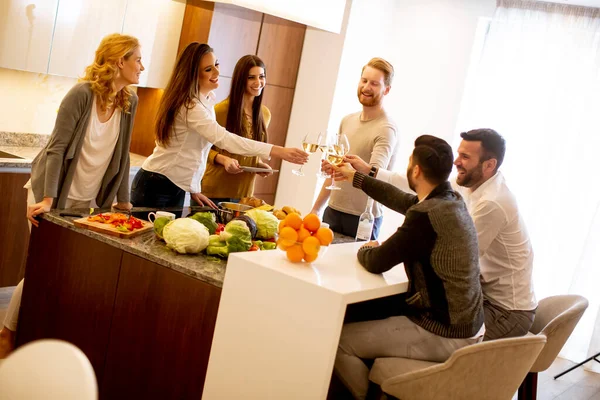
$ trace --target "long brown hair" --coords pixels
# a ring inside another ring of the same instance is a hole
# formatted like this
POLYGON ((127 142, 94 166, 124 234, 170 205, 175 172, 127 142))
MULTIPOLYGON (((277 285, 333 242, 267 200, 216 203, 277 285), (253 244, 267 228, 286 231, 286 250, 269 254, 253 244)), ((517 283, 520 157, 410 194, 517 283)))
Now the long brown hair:
POLYGON ((156 138, 159 144, 167 146, 173 133, 173 127, 176 116, 183 106, 188 110, 194 107, 194 101, 199 98, 199 87, 198 82, 200 70, 200 63, 203 56, 214 51, 209 45, 193 42, 188 45, 179 56, 177 60, 172 74, 160 102, 156 118, 156 138))
POLYGON ((131 92, 128 87, 125 87, 117 93, 115 89, 115 80, 118 69, 117 64, 121 58, 127 60, 140 45, 138 39, 131 36, 116 33, 105 36, 102 40, 95 53, 94 62, 86 67, 84 76, 80 81, 89 81, 92 91, 97 97, 98 102, 102 111, 105 111, 113 105, 129 114, 131 92))
MULTIPOLYGON (((248 79, 250 69, 257 66, 263 68, 266 77, 266 68, 264 62, 258 57, 254 55, 246 55, 238 60, 234 69, 229 97, 229 105, 225 128, 230 132, 242 135, 244 130, 243 101, 246 90, 248 79)), ((267 142, 267 134, 266 127, 261 108, 264 88, 260 95, 254 98, 252 106, 252 139, 263 142, 267 142)))

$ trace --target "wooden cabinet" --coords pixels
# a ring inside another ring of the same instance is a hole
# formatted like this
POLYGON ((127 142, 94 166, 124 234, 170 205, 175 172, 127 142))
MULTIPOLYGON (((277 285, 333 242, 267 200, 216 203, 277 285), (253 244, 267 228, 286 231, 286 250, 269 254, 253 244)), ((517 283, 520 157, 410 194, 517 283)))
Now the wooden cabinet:
POLYGON ((5 68, 45 73, 47 71, 58 2, 58 0, 0 0, 0 67, 5 68))
POLYGON ((48 72, 50 74, 72 77, 83 77, 85 67, 93 62, 95 51, 102 38, 108 34, 121 31, 127 6, 127 0, 60 0, 57 14, 48 72))
POLYGON ((101 399, 201 399, 222 289, 176 271, 169 269, 73 230, 42 219, 39 227, 33 231, 20 312, 17 346, 39 339, 54 338, 70 341, 86 354, 95 370, 101 399))
POLYGON ((0 172, 0 186, 7 195, 0 196, 0 209, 4 218, 0 223, 0 287, 10 286, 14 286, 22 279, 27 255, 27 250, 29 239, 29 231, 27 221, 25 217, 26 213, 26 208, 27 192, 23 187, 31 175, 26 172, 21 173, 13 172, 0 172))
POLYGON ((139 87, 165 88, 167 84, 177 56, 177 49, 182 27, 186 3, 167 0, 128 0, 127 9, 123 23, 122 33, 137 37, 142 47, 142 62, 146 69, 140 77, 139 87))

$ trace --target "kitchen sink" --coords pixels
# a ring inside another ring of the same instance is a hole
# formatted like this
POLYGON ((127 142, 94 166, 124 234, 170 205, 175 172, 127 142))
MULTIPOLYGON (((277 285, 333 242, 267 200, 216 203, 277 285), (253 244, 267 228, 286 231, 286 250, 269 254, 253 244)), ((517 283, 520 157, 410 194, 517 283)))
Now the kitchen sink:
POLYGON ((23 157, 20 157, 13 154, 2 151, 0 151, 0 158, 6 158, 19 159, 23 159, 23 157))

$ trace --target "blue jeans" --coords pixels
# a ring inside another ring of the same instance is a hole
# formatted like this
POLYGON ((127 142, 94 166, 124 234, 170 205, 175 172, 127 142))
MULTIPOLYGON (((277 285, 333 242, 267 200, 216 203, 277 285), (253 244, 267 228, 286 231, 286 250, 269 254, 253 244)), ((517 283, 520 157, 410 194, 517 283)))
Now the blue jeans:
POLYGON ((132 183, 131 194, 131 203, 136 207, 150 207, 159 209, 169 207, 183 207, 186 192, 176 185, 165 176, 161 174, 147 171, 140 169, 137 173, 132 183))
MULTIPOLYGON (((357 232, 359 220, 359 216, 349 214, 335 210, 329 207, 327 207, 324 212, 323 217, 323 222, 326 222, 333 231, 348 236, 355 237, 357 232)), ((372 230, 371 240, 377 240, 382 222, 383 217, 377 217, 374 221, 373 232, 372 230)))

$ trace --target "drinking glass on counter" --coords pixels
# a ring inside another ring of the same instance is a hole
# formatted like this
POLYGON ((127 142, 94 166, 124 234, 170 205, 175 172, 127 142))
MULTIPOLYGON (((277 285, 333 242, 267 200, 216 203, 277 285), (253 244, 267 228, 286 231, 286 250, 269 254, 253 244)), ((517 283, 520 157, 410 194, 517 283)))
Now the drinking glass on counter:
MULTIPOLYGON (((304 136, 302 143, 303 150, 310 154, 315 153, 319 149, 319 145, 322 139, 322 133, 309 133, 304 136)), ((298 169, 291 170, 293 171, 291 172, 298 176, 303 176, 305 175, 302 170, 303 169, 303 165, 298 169)))
MULTIPOLYGON (((327 159, 331 164, 336 165, 340 165, 343 161, 344 157, 349 151, 349 143, 346 135, 342 133, 338 133, 335 138, 334 142, 328 147, 327 159)), ((341 188, 335 185, 335 181, 332 176, 332 181, 330 186, 326 187, 326 189, 331 190, 341 190, 341 188)))

